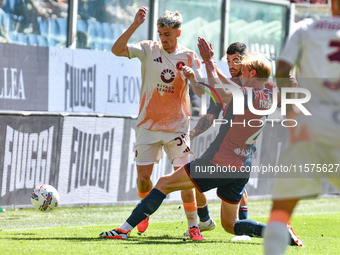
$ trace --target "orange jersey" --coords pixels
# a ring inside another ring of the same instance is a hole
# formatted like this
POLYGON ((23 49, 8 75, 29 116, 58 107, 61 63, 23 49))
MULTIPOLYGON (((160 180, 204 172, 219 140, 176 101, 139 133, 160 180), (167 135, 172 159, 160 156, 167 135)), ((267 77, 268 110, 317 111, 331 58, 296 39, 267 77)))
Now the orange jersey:
POLYGON ((140 93, 140 100, 139 113, 137 122, 137 126, 150 130, 173 132, 187 132, 189 127, 190 113, 190 103, 188 81, 183 74, 182 67, 187 66, 191 67, 194 71, 197 78, 203 78, 203 73, 202 66, 196 53, 180 45, 174 53, 169 54, 163 49, 160 42, 147 41, 143 41, 137 44, 128 45, 129 53, 130 58, 137 57, 141 60, 141 67, 142 85, 140 93))

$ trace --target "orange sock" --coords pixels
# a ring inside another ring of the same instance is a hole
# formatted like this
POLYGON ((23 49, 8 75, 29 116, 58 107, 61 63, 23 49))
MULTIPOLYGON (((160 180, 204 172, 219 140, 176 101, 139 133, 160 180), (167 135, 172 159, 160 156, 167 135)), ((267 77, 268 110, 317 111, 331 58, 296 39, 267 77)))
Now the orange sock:
POLYGON ((198 226, 197 213, 197 208, 195 200, 194 202, 191 202, 187 203, 183 202, 183 204, 184 208, 188 223, 188 227, 189 229, 194 226, 198 226))
POLYGON ((151 190, 143 193, 142 193, 138 191, 138 196, 142 199, 143 199, 149 194, 151 190))

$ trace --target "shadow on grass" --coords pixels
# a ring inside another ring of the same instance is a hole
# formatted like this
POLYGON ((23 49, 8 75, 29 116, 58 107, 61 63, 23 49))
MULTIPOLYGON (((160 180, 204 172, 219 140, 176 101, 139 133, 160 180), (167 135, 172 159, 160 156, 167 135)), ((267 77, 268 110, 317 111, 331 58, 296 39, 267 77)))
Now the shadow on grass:
POLYGON ((44 240, 48 241, 53 240, 58 241, 63 240, 61 241, 80 242, 105 242, 121 244, 128 245, 139 245, 143 244, 152 245, 161 245, 165 244, 182 245, 186 242, 188 245, 193 244, 216 243, 223 244, 221 243, 236 245, 244 245, 242 244, 251 245, 262 245, 261 243, 245 241, 246 242, 232 242, 229 240, 219 240, 206 238, 205 240, 201 241, 193 241, 189 239, 191 238, 177 237, 168 235, 158 236, 135 236, 129 237, 129 240, 117 240, 93 237, 29 237, 36 234, 21 234, 17 233, 18 237, 13 237, 8 236, 4 237, 0 237, 0 240, 23 241, 44 241, 44 240), (26 237, 19 237, 20 235, 23 236, 28 236, 26 237))

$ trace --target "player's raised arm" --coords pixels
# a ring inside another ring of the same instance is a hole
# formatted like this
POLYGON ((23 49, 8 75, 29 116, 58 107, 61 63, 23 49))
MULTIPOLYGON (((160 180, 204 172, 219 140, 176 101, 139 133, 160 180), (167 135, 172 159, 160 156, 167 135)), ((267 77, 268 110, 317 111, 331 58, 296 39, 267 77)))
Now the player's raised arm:
MULTIPOLYGON (((206 71, 208 76, 210 85, 214 87, 216 83, 221 83, 218 74, 216 70, 215 62, 213 60, 214 51, 211 44, 209 45, 205 39, 200 37, 198 39, 198 46, 200 53, 201 56, 204 62, 206 67, 206 71)), ((222 103, 230 103, 232 98, 232 94, 229 90, 223 89, 216 89, 216 91, 221 99, 222 103)), ((237 85, 228 79, 224 79, 223 82, 227 84, 232 84, 237 86, 237 85)), ((213 91, 212 92, 214 95, 213 91)))
POLYGON ((146 7, 140 7, 135 16, 135 18, 133 22, 126 31, 121 34, 121 35, 113 45, 111 50, 114 55, 119 56, 129 57, 129 53, 127 45, 129 40, 133 34, 141 24, 145 21, 146 17, 146 12, 147 14, 148 8, 146 7))
MULTIPOLYGON (((207 130, 212 124, 213 120, 217 118, 218 117, 212 114, 207 114, 201 118, 194 129, 190 131, 190 140, 195 139, 193 138, 207 130)), ((200 96, 204 94, 204 90, 198 89, 198 87, 202 87, 203 88, 205 86, 198 84, 195 78, 195 74, 191 68, 186 66, 184 67, 183 68, 183 73, 187 79, 189 79, 191 82, 192 87, 195 94, 200 96), (196 89, 197 93, 195 91, 196 89)))

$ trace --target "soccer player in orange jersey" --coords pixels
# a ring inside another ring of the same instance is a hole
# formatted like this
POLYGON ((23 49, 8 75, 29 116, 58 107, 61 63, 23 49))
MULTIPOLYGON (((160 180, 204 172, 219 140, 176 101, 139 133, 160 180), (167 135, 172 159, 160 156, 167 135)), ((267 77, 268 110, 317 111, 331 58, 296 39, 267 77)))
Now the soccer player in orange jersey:
MULTIPOLYGON (((132 24, 117 40, 112 47, 112 52, 117 56, 132 58, 138 57, 141 62, 142 85, 140 95, 140 103, 136 129, 135 162, 136 160, 138 175, 137 180, 138 194, 141 199, 145 198, 151 190, 153 185, 150 179, 154 164, 159 162, 163 148, 175 170, 189 162, 192 152, 190 148, 188 132, 190 116, 190 104, 188 80, 183 73, 183 67, 190 67, 198 78, 202 77, 202 66, 196 53, 182 46, 178 42, 181 32, 182 17, 179 12, 173 12, 167 11, 159 17, 157 24, 160 41, 142 41, 136 44, 128 44, 128 41, 141 24, 145 21, 148 9, 142 6, 138 11, 132 24)), ((202 236, 198 230, 196 201, 193 188, 181 192, 184 208, 188 222, 188 228, 190 235, 202 236)), ((144 232, 148 226, 149 216, 137 226, 139 232, 144 232)), ((202 92, 193 85, 195 94, 202 92)))

